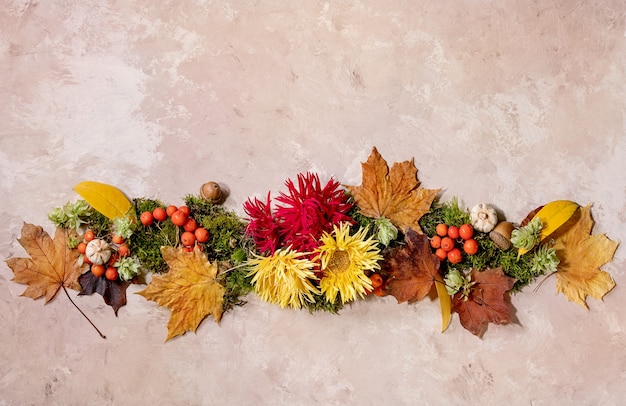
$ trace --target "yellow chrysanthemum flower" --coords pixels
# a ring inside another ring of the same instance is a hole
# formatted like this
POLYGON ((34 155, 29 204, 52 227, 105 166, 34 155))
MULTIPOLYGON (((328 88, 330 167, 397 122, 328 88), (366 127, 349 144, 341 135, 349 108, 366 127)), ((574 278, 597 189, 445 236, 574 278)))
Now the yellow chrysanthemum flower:
POLYGON ((253 268, 250 274, 254 276, 252 280, 256 293, 264 300, 270 303, 277 304, 283 307, 301 308, 304 301, 314 302, 313 294, 319 294, 318 289, 312 284, 312 280, 318 279, 315 275, 313 270, 316 264, 305 257, 308 253, 302 253, 289 249, 277 249, 272 256, 266 257, 259 256, 249 261, 253 268))
POLYGON ((383 258, 377 245, 377 241, 372 237, 366 240, 367 228, 362 228, 352 236, 349 234, 350 228, 349 223, 344 222, 339 227, 335 226, 332 234, 326 233, 321 237, 322 244, 316 249, 324 275, 320 282, 320 290, 330 302, 334 302, 339 293, 342 303, 355 300, 358 296, 363 297, 367 290, 372 290, 371 281, 364 271, 380 269, 379 263, 383 258))

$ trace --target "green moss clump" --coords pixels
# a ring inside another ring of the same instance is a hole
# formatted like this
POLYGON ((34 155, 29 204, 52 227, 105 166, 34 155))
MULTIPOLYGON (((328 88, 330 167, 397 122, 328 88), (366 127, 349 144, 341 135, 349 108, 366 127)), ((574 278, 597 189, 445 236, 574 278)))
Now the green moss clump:
POLYGON ((518 251, 514 248, 503 250, 497 247, 493 241, 484 233, 478 233, 473 237, 479 242, 479 250, 477 254, 473 255, 463 255, 463 259, 460 263, 452 264, 446 261, 441 263, 444 274, 451 270, 457 270, 461 272, 468 269, 475 269, 482 270, 501 267, 506 276, 516 279, 516 283, 511 290, 515 292, 519 291, 530 283, 537 277, 545 273, 541 271, 532 270, 532 252, 522 256, 518 259, 518 251))
POLYGON ((226 290, 223 307, 224 311, 231 310, 234 306, 246 304, 241 298, 253 290, 249 268, 245 265, 254 248, 253 242, 245 233, 246 223, 233 211, 227 210, 222 206, 211 202, 194 195, 187 195, 184 200, 185 204, 189 207, 191 215, 197 222, 201 226, 208 230, 210 237, 209 241, 204 244, 204 251, 209 259, 224 263, 228 267, 235 268, 223 273, 223 282, 226 290))
POLYGON ((225 292, 223 306, 223 311, 225 312, 231 309, 235 306, 239 306, 243 305, 247 302, 241 299, 241 298, 251 292, 254 289, 251 283, 252 277, 249 269, 246 265, 242 267, 230 270, 228 270, 221 274, 222 279, 225 287, 225 292))
POLYGON ((188 195, 184 200, 186 205, 189 207, 192 217, 196 220, 198 224, 205 228, 209 231, 210 239, 205 245, 205 252, 209 258, 221 261, 229 261, 234 267, 246 261, 248 256, 246 253, 251 251, 253 246, 252 242, 245 234, 245 228, 246 224, 235 212, 227 210, 222 206, 193 195, 188 195))
MULTIPOLYGON (((487 233, 479 232, 475 230, 473 238, 479 243, 478 253, 474 255, 463 254, 463 260, 456 264, 452 264, 447 261, 441 261, 441 271, 444 276, 449 270, 456 270, 461 272, 468 269, 475 269, 482 270, 501 267, 506 275, 517 280, 512 291, 519 291, 545 272, 532 270, 532 252, 518 258, 518 251, 514 248, 503 250, 496 246, 487 233)), ((430 211, 420 219, 419 224, 425 234, 432 237, 436 234, 436 226, 441 223, 458 226, 470 222, 469 212, 460 206, 457 199, 453 198, 450 202, 434 202, 430 211)))
MULTIPOLYGON (((169 218, 162 222, 155 221, 149 226, 144 226, 139 224, 138 228, 127 242, 132 253, 138 258, 144 269, 154 273, 165 273, 169 271, 169 267, 163 258, 161 252, 161 247, 166 246, 177 246, 179 230, 171 222, 169 218)), ((163 203, 158 200, 143 198, 133 199, 133 203, 137 213, 141 213, 145 211, 152 211, 157 207, 166 207, 163 203)))
POLYGON ((451 225, 460 226, 466 223, 470 223, 470 216, 468 210, 460 206, 457 198, 456 197, 447 202, 442 203, 437 199, 431 206, 430 211, 420 218, 419 223, 420 227, 425 234, 431 236, 436 234, 435 230, 437 225, 442 223, 451 226, 451 225))
POLYGON ((110 234, 110 230, 112 226, 112 221, 108 218, 93 208, 94 207, 89 206, 88 215, 85 226, 89 229, 93 231, 97 237, 102 238, 106 237, 110 234))
MULTIPOLYGON (((356 222, 352 227, 352 230, 356 232, 359 228, 367 228, 366 238, 372 237, 377 239, 378 233, 378 227, 376 224, 376 219, 369 217, 365 216, 360 212, 360 208, 358 206, 354 205, 347 214, 349 216, 356 222)), ((402 232, 398 230, 398 236, 393 240, 389 243, 388 247, 394 247, 402 244, 404 240, 404 236, 402 232)), ((382 251, 385 247, 380 242, 378 245, 382 251)))
POLYGON ((326 311, 331 313, 336 314, 344 307, 339 296, 332 302, 328 301, 324 295, 317 295, 313 295, 315 301, 311 302, 305 301, 304 305, 308 309, 311 314, 318 311, 326 311))

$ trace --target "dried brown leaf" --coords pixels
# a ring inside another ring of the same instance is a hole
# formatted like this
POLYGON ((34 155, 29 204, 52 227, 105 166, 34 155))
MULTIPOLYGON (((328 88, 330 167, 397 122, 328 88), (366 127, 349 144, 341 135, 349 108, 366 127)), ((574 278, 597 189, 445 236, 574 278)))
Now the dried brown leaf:
POLYGON ((30 258, 11 258, 6 261, 7 265, 11 268, 14 274, 13 282, 29 285, 21 295, 34 299, 45 297, 46 304, 53 299, 62 286, 79 290, 80 286, 77 281, 82 269, 78 264, 79 254, 77 250, 70 249, 67 245, 68 231, 60 228, 56 229, 54 239, 40 226, 24 223, 21 233, 21 237, 18 241, 30 256, 30 258))
POLYGON ((472 270, 471 277, 474 283, 467 298, 458 293, 453 297, 453 311, 459 314, 460 321, 462 326, 477 336, 481 338, 486 331, 489 323, 498 324, 507 324, 511 322, 511 315, 512 305, 510 304, 507 292, 512 288, 516 280, 505 275, 500 267, 481 271, 472 270))
POLYGON ((390 277, 384 291, 393 296, 401 303, 407 301, 411 303, 422 299, 429 294, 437 280, 441 278, 439 274, 439 260, 431 251, 428 238, 422 234, 418 234, 410 229, 405 236, 405 245, 390 251, 385 255, 385 259, 381 264, 381 271, 390 277))
POLYGON ((417 170, 413 160, 393 164, 390 170, 386 162, 374 147, 367 161, 362 164, 362 186, 346 186, 352 194, 363 215, 374 218, 384 217, 389 220, 405 234, 409 229, 422 233, 419 223, 419 219, 430 210, 431 205, 440 189, 432 190, 420 188, 420 183, 417 178, 417 170))

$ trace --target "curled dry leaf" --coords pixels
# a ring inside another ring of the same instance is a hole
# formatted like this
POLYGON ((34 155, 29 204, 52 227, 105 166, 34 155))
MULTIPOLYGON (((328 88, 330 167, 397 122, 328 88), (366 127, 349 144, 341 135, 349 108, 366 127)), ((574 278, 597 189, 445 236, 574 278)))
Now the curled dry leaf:
POLYGON ((200 249, 196 247, 193 252, 185 252, 181 249, 167 246, 161 248, 162 255, 170 268, 169 272, 162 276, 154 276, 147 288, 136 293, 155 303, 170 308, 171 316, 168 325, 168 334, 166 341, 176 336, 181 335, 188 331, 196 331, 198 326, 210 313, 218 324, 223 312, 224 287, 216 279, 218 272, 218 263, 211 263, 200 249))
POLYGON ((363 215, 373 218, 386 217, 395 226, 405 233, 410 229, 422 234, 419 224, 419 219, 430 210, 431 205, 440 189, 432 190, 424 189, 419 187, 420 183, 417 178, 417 170, 413 160, 393 164, 390 170, 386 162, 374 147, 367 161, 362 164, 362 186, 346 186, 352 194, 363 215))
POLYGON ((598 269, 603 265, 611 261, 619 243, 611 240, 605 234, 591 235, 594 222, 591 216, 590 206, 580 208, 580 216, 574 224, 556 238, 554 246, 557 256, 560 260, 556 275, 557 280, 556 287, 557 293, 562 293, 570 300, 588 309, 586 297, 591 296, 599 300, 614 287, 615 283, 609 273, 598 269))

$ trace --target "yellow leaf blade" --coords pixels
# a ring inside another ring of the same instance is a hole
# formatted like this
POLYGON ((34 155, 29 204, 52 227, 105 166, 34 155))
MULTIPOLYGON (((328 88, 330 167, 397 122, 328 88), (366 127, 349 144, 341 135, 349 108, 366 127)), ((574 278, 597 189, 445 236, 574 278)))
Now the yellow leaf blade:
POLYGON ((107 184, 91 181, 86 181, 76 184, 73 189, 96 210, 108 218, 111 219, 124 216, 131 208, 132 204, 122 191, 115 187, 107 184))
POLYGON ((571 218, 579 207, 579 206, 576 202, 565 200, 557 200, 549 203, 539 210, 535 216, 541 219, 543 226, 540 237, 542 241, 549 236, 571 218))
POLYGON ((442 276, 438 274, 435 278, 435 284, 440 304, 442 319, 442 332, 445 332, 449 325, 451 319, 452 309, 452 302, 451 298, 446 289, 442 276))
MULTIPOLYGON (((571 218, 575 214, 579 207, 579 205, 575 202, 567 200, 557 200, 549 203, 542 207, 533 217, 533 219, 540 218, 543 225, 540 235, 540 241, 542 241, 551 235, 571 218)), ((522 255, 528 252, 530 250, 521 248, 518 251, 518 255, 522 255)))

